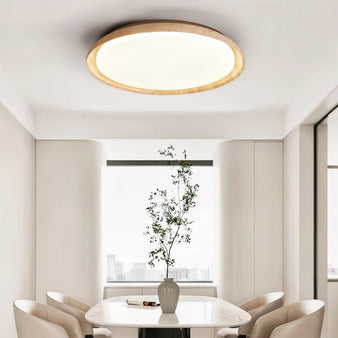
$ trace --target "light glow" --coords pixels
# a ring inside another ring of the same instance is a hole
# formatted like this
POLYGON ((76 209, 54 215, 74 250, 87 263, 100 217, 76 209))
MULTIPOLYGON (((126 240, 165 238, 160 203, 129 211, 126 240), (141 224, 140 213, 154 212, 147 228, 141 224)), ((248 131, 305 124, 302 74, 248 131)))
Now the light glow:
POLYGON ((178 32, 150 32, 130 35, 111 40, 102 45, 97 54, 97 67, 102 74, 115 81, 133 87, 154 90, 180 90, 207 85, 219 80, 231 72, 235 64, 235 58, 233 50, 226 44, 219 40, 197 34, 178 32))

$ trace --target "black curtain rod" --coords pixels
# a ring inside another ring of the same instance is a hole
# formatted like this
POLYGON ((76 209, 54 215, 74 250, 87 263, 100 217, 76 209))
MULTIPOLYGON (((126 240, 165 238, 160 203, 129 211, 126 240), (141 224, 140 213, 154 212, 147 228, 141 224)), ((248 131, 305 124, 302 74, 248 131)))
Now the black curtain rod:
MULTIPOLYGON (((181 161, 175 161, 153 160, 107 160, 107 166, 170 166, 168 165, 174 166, 178 166, 180 162, 181 161)), ((213 166, 213 161, 211 160, 187 160, 187 162, 191 164, 193 166, 213 166)))

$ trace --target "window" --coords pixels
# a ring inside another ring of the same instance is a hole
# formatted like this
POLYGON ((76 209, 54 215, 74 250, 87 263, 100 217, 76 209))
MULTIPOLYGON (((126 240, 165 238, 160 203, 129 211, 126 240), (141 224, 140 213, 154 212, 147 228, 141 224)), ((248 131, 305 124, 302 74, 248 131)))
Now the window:
POLYGON ((328 279, 338 279, 338 251, 337 247, 338 239, 338 207, 337 209, 338 201, 338 112, 336 109, 328 116, 327 121, 327 173, 327 218, 328 258, 328 279))
POLYGON ((338 279, 338 251, 337 247, 338 239, 338 207, 337 209, 338 201, 338 166, 333 167, 329 167, 328 170, 328 279, 338 279))
MULTIPOLYGON (((107 282, 138 281, 162 281, 165 274, 165 264, 161 262, 151 269, 148 265, 148 253, 152 247, 147 236, 143 235, 145 228, 151 221, 146 210, 149 194, 157 188, 170 190, 170 182, 171 168, 165 165, 160 161, 152 161, 152 165, 134 165, 135 161, 122 161, 116 165, 106 166, 103 175, 103 246, 107 273, 106 277, 107 282)), ((214 220, 213 166, 193 165, 193 182, 200 185, 195 207, 190 214, 190 219, 194 219, 191 244, 182 243, 173 249, 173 257, 176 261, 175 267, 170 269, 170 277, 174 277, 175 281, 198 281, 202 282, 212 281, 213 274, 214 220)))

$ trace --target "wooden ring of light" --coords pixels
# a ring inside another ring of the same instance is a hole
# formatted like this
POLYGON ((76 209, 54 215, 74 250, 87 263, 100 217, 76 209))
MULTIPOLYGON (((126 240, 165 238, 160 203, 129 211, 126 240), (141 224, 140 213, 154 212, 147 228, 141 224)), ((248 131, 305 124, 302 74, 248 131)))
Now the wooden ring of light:
POLYGON ((91 74, 103 82, 111 86, 126 90, 140 93, 165 95, 193 93, 204 91, 216 88, 225 84, 231 81, 240 75, 244 68, 244 58, 240 49, 234 42, 221 33, 206 26, 188 22, 178 21, 163 20, 159 21, 148 21, 124 26, 115 30, 97 41, 90 50, 87 56, 86 64, 91 74), (96 62, 96 57, 99 50, 106 42, 121 37, 134 34, 143 33, 148 33, 150 32, 178 32, 198 34, 204 36, 216 39, 221 41, 228 45, 233 51, 235 59, 235 64, 231 72, 222 78, 214 82, 201 86, 183 89, 165 90, 150 89, 134 87, 123 83, 117 82, 106 76, 99 71, 96 62))

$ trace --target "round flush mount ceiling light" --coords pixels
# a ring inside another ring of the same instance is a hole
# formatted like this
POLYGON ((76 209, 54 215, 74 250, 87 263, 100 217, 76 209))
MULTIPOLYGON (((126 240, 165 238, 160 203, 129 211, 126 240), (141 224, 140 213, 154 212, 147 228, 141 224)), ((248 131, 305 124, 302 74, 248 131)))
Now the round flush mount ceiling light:
POLYGON ((181 94, 199 92, 215 88, 225 84, 237 77, 242 71, 244 67, 244 58, 238 46, 223 34, 208 27, 193 23, 177 21, 153 21, 133 24, 116 29, 96 42, 87 55, 87 66, 90 72, 100 80, 109 85, 135 92, 151 94, 181 94))

